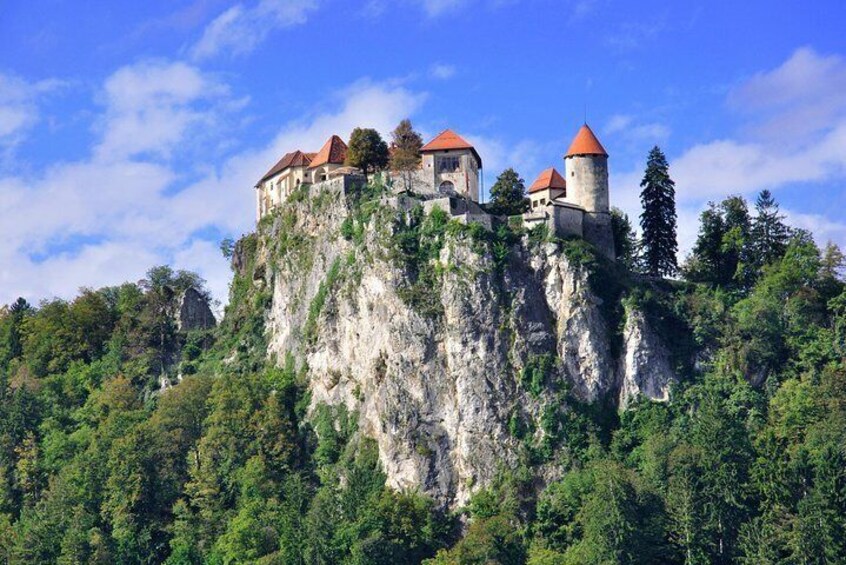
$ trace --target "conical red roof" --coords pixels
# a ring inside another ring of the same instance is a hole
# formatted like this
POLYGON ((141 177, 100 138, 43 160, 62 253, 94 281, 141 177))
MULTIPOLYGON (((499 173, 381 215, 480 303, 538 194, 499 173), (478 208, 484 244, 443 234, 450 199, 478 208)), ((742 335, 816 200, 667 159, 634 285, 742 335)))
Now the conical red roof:
POLYGON ((579 130, 572 142, 565 156, 569 157, 577 155, 602 155, 607 157, 608 154, 591 129, 586 123, 579 130))
POLYGON ((324 145, 311 161, 310 168, 314 168, 326 164, 337 164, 342 165, 345 161, 347 149, 346 143, 337 135, 333 135, 324 145))
POLYGON ((528 190, 529 194, 548 189, 561 189, 566 190, 566 181, 553 166, 543 171, 531 185, 528 190))

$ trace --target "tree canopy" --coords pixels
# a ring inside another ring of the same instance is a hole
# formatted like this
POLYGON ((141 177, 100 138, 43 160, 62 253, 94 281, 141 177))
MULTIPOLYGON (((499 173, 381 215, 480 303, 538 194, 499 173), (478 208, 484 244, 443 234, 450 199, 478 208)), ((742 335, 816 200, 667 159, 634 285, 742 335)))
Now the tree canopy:
POLYGON ((367 174, 383 169, 389 164, 389 152, 387 144, 376 130, 371 128, 360 128, 356 127, 352 132, 348 146, 346 158, 346 164, 360 169, 367 174))
POLYGON ((492 213, 506 215, 514 215, 522 213, 528 210, 528 201, 526 194, 525 182, 513 168, 508 168, 499 175, 496 180, 490 191, 490 196, 489 209, 492 213))

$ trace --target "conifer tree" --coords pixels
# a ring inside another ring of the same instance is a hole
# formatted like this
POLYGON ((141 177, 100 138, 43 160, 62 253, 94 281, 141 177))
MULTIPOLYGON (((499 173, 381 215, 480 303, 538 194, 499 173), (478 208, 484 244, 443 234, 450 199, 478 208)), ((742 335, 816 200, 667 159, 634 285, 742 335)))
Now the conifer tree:
POLYGON ((667 160, 660 148, 656 146, 649 153, 646 171, 640 186, 642 187, 641 200, 643 211, 640 218, 641 222, 644 263, 647 273, 653 276, 666 276, 675 274, 677 270, 676 210, 675 205, 675 185, 669 174, 667 160))
POLYGON ((348 147, 346 159, 346 165, 359 168, 366 174, 380 170, 387 166, 389 159, 388 146, 375 129, 367 128, 355 128, 352 133, 348 147))
POLYGON ((513 168, 508 168, 499 175, 491 189, 491 196, 490 209, 494 214, 513 215, 522 213, 528 209, 528 201, 525 195, 525 182, 513 168))
POLYGON ((753 253, 758 265, 762 266, 771 263, 784 255, 790 235, 789 229, 784 222, 784 217, 779 211, 779 207, 769 190, 763 190, 757 198, 755 207, 757 214, 752 223, 752 241, 753 253))
POLYGON ((412 173, 420 166, 421 158, 420 151, 423 145, 422 135, 415 131, 410 119, 403 119, 392 132, 391 153, 390 160, 391 170, 400 173, 405 181, 405 185, 407 189, 411 188, 412 173))

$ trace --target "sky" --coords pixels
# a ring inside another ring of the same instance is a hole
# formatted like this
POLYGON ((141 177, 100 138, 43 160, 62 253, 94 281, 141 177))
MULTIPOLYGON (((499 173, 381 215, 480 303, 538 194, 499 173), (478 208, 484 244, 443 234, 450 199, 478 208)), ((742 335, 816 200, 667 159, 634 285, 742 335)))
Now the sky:
POLYGON ((428 138, 450 127, 475 144, 484 161, 486 187, 507 167, 514 167, 528 183, 549 165, 563 169, 562 155, 585 118, 610 153, 610 200, 638 222, 640 184, 648 151, 656 144, 665 151, 676 186, 682 259, 695 241, 699 215, 707 203, 735 193, 753 200, 761 189, 771 189, 791 224, 812 230, 821 246, 831 239, 846 249, 846 4, 842 0, 766 1, 456 0, 150 0, 143 2, 94 0, 0 0, 0 305, 22 296, 33 302, 53 297, 72 298, 82 286, 96 288, 140 279, 151 266, 163 264, 200 273, 217 299, 225 300, 231 272, 218 247, 224 237, 236 238, 254 229, 254 184, 284 153, 293 150, 316 151, 332 133, 347 138, 354 127, 374 127, 385 136, 406 116, 428 138))

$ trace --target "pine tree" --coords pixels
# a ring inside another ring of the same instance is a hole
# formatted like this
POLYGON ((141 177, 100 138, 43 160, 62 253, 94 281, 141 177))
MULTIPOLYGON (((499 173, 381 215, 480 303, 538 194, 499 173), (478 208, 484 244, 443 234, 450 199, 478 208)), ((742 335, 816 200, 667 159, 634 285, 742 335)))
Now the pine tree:
POLYGON ((392 170, 400 173, 404 179, 406 189, 411 189, 412 173, 420 167, 421 155, 420 151, 423 145, 422 135, 415 131, 410 119, 403 119, 392 132, 390 165, 392 170))
POLYGON ((752 223, 752 242, 753 252, 757 265, 761 266, 772 263, 784 255, 790 235, 790 231, 783 221, 784 217, 779 211, 779 207, 769 190, 763 190, 759 195, 756 201, 756 210, 757 214, 752 223))
POLYGON ((522 213, 528 209, 528 201, 525 195, 525 182, 513 168, 508 168, 500 174, 491 189, 491 197, 490 208, 493 213, 505 215, 513 215, 522 213))
POLYGON ((382 169, 387 166, 389 159, 388 146, 375 129, 367 128, 355 128, 352 133, 348 147, 346 159, 346 165, 359 168, 366 174, 382 169))
POLYGON ((677 251, 675 193, 674 183, 669 175, 667 159, 656 145, 649 153, 646 171, 640 186, 642 187, 641 198, 643 209, 641 216, 642 239, 644 251, 644 262, 647 273, 653 276, 670 276, 677 272, 677 251))

